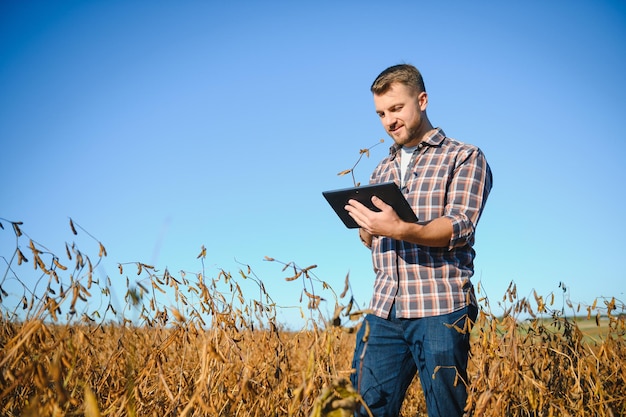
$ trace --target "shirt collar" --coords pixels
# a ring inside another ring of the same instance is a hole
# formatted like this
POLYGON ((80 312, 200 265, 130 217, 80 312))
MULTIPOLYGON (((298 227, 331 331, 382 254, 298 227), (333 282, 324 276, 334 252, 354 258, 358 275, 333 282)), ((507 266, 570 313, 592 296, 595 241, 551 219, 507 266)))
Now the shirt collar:
MULTIPOLYGON (((437 127, 418 145, 418 149, 428 146, 437 147, 441 145, 445 139, 445 133, 441 128, 437 127)), ((392 146, 389 149, 389 153, 392 160, 396 157, 401 148, 399 145, 394 142, 392 146)))

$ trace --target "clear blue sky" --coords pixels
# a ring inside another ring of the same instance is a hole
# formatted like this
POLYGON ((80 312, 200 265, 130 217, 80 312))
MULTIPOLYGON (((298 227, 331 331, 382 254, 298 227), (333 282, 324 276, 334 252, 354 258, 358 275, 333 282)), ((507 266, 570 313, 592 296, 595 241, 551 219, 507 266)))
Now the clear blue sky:
MULTIPOLYGON (((63 243, 75 239, 68 227, 69 216, 100 240, 108 249, 108 259, 97 272, 120 282, 120 299, 126 284, 115 267, 118 262, 142 261, 163 270, 199 272, 201 265, 196 258, 203 244, 207 249, 207 273, 215 277, 221 268, 236 273, 240 262, 250 265, 280 305, 298 305, 301 285, 285 281, 281 266, 263 261, 264 255, 303 266, 318 264, 316 275, 340 291, 348 271, 357 302, 366 307, 373 284, 370 256, 353 231, 345 229, 321 195, 322 190, 351 186, 351 178, 335 174, 354 165, 360 150, 386 138, 357 166, 355 175, 363 184, 391 144, 375 114, 368 86, 385 67, 406 61, 423 71, 429 96, 429 118, 450 136, 479 146, 486 154, 494 174, 494 187, 477 231, 475 284, 480 282, 495 306, 513 280, 521 296, 554 292, 560 297, 559 282, 567 284, 572 301, 591 303, 596 296, 624 298, 626 246, 626 178, 624 121, 626 114, 626 4, 622 1, 431 2, 397 1, 391 5, 370 1, 316 2, 100 1, 8 1, 0 2, 0 217, 23 221, 26 233, 52 250, 64 253, 63 243)), ((11 232, 0 230, 0 255, 8 256, 15 246, 11 232)), ((287 310, 281 314, 288 322, 297 311, 287 310)))

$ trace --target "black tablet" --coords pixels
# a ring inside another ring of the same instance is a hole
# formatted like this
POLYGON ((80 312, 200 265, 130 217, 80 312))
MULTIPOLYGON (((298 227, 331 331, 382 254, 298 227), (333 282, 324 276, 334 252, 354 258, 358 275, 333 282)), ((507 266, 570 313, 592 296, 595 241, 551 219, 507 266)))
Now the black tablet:
POLYGON ((359 226, 344 208, 349 200, 353 199, 358 201, 373 211, 381 211, 371 203, 371 197, 376 196, 387 204, 392 206, 401 219, 408 222, 417 222, 418 218, 398 187, 393 181, 388 183, 374 184, 357 187, 348 188, 328 191, 323 191, 323 195, 345 225, 349 228, 358 228, 359 226))

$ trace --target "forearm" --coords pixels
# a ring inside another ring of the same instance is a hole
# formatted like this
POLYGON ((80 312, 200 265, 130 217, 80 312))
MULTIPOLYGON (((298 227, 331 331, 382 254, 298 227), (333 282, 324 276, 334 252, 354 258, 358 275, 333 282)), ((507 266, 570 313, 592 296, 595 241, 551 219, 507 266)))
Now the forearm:
POLYGON ((366 246, 371 247, 373 236, 383 236, 424 246, 437 247, 449 247, 454 232, 453 221, 447 217, 440 217, 423 224, 406 222, 401 220, 392 208, 377 197, 373 197, 372 202, 380 211, 372 211, 359 202, 350 199, 345 208, 360 226, 359 234, 362 241, 366 246))
POLYGON ((393 234, 388 237, 424 246, 435 247, 448 247, 452 238, 453 230, 452 221, 446 217, 441 217, 424 224, 401 222, 398 226, 393 234))
MULTIPOLYGON (((411 223, 403 222, 399 222, 393 233, 388 236, 393 239, 405 241, 423 246, 436 247, 448 247, 453 233, 452 221, 446 217, 441 217, 424 224, 411 223)), ((359 228, 359 236, 362 243, 371 249, 373 236, 363 228, 359 228)))

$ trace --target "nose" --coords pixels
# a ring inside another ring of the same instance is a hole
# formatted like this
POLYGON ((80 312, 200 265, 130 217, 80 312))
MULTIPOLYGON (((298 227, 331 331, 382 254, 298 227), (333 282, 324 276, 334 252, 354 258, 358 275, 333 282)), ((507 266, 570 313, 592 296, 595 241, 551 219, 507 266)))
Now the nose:
POLYGON ((397 121, 397 117, 393 116, 394 115, 387 114, 383 120, 383 122, 384 126, 388 129, 392 129, 395 125, 397 121))

